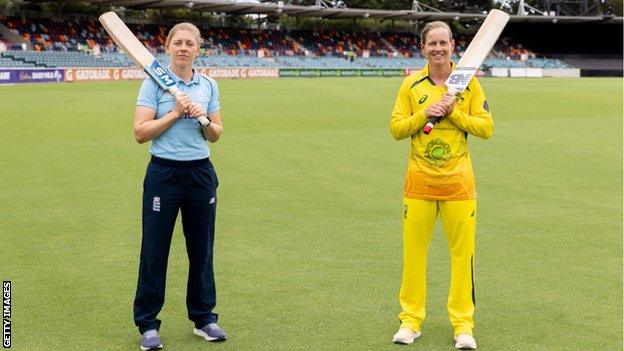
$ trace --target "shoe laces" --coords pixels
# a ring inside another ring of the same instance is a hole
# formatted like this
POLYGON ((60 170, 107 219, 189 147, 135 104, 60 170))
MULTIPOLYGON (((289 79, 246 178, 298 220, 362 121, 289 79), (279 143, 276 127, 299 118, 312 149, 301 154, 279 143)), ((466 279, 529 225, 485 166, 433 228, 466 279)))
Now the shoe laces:
POLYGON ((152 330, 145 332, 143 335, 145 339, 156 337, 158 337, 158 332, 155 330, 152 330))

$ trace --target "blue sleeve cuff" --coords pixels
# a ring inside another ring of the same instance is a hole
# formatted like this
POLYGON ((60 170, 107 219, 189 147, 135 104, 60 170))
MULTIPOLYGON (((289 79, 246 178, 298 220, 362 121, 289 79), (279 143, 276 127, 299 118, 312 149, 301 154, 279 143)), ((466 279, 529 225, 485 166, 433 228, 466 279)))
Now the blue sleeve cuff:
POLYGON ((157 105, 156 105, 151 102, 144 100, 138 100, 136 104, 136 106, 143 106, 151 108, 155 110, 157 110, 157 105))

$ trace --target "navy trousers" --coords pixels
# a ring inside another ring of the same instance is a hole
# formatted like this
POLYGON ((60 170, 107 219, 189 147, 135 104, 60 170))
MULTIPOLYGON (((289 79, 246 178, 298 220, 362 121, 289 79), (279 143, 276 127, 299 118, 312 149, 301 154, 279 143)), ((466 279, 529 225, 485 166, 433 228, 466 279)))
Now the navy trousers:
POLYGON ((216 293, 213 266, 213 249, 216 208, 216 190, 218 183, 217 176, 209 159, 190 161, 174 161, 153 157, 148 166, 144 182, 142 224, 143 229, 138 284, 134 304, 134 320, 141 334, 150 329, 159 330, 161 321, 156 318, 164 303, 167 265, 171 241, 177 214, 181 212, 183 229, 189 261, 189 270, 186 301, 189 319, 194 322, 196 328, 201 328, 210 323, 216 322, 218 317, 213 311, 216 303, 216 293))

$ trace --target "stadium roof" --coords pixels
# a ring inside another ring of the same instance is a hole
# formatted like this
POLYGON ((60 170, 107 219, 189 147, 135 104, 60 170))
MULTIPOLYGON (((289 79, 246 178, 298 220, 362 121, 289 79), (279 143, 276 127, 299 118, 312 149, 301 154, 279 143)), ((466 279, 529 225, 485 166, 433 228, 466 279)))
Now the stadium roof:
MULTIPOLYGON (((383 10, 348 8, 331 8, 320 6, 309 6, 291 5, 279 3, 260 3, 256 1, 231 0, 90 0, 93 4, 119 6, 131 9, 166 8, 188 8, 201 11, 239 15, 252 14, 277 15, 282 14, 291 16, 316 17, 331 19, 360 18, 371 18, 393 20, 409 20, 420 21, 445 20, 466 21, 481 20, 485 18, 487 14, 479 13, 463 13, 405 10, 383 10)), ((619 24, 623 23, 623 17, 605 16, 542 16, 532 15, 524 16, 512 15, 509 22, 526 23, 601 23, 619 24)))

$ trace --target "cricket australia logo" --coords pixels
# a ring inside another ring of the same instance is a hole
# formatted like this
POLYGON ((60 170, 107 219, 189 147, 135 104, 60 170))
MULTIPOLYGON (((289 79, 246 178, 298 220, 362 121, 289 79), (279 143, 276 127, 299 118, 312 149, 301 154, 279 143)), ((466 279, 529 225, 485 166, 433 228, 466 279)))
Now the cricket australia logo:
POLYGON ((153 198, 153 203, 152 208, 154 212, 160 212, 161 206, 160 197, 156 196, 154 197, 153 198))
POLYGON ((425 152, 425 159, 429 165, 439 167, 443 167, 452 157, 451 149, 450 145, 439 138, 435 138, 437 139, 428 142, 425 152))

